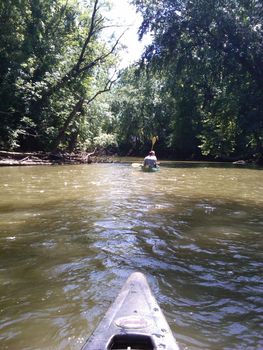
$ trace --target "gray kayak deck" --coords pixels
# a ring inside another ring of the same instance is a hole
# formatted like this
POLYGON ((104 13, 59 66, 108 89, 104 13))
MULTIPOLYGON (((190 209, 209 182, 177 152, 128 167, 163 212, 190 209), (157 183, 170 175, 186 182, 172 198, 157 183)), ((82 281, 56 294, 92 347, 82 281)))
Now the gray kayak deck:
POLYGON ((145 276, 139 272, 135 272, 130 275, 117 297, 94 332, 82 348, 82 350, 107 350, 111 349, 146 350, 180 350, 170 328, 156 300, 151 291, 145 276))

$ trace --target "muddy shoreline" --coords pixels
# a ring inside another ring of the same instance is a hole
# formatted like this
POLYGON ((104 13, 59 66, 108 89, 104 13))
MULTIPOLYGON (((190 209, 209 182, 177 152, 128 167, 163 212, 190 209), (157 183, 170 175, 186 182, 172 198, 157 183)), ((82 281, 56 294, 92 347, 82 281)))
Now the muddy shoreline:
POLYGON ((45 165, 55 165, 72 164, 70 165, 79 164, 106 163, 112 163, 117 161, 114 160, 114 156, 112 156, 101 154, 97 154, 94 152, 89 153, 85 152, 75 153, 57 153, 35 152, 16 152, 0 151, 0 166, 22 166, 45 165))

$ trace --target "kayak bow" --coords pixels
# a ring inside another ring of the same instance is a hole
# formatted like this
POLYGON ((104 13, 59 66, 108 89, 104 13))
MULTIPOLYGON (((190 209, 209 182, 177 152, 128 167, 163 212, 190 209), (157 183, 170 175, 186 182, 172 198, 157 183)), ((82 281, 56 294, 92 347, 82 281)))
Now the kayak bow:
POLYGON ((145 277, 142 273, 136 272, 129 277, 115 300, 94 332, 82 348, 82 350, 108 350, 112 349, 141 350, 180 350, 170 328, 155 298, 152 293, 145 277))

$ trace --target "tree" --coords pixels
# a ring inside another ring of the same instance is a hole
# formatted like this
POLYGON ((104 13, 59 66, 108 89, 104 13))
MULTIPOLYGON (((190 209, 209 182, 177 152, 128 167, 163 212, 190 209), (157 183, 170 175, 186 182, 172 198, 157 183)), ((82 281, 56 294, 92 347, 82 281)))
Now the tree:
POLYGON ((113 90, 113 96, 111 106, 112 112, 117 119, 117 131, 119 143, 124 154, 129 154, 144 153, 148 151, 151 146, 151 139, 154 135, 158 135, 160 141, 156 146, 161 150, 166 148, 165 130, 170 127, 167 123, 168 113, 168 105, 161 99, 162 83, 162 78, 155 76, 150 72, 144 71, 139 72, 138 67, 135 65, 126 69, 123 73, 120 80, 113 90))
POLYGON ((263 64, 262 60, 263 48, 262 44, 263 34, 262 20, 263 6, 261 1, 229 0, 222 1, 206 0, 194 1, 188 0, 176 1, 172 0, 150 1, 134 0, 133 2, 144 18, 140 31, 141 36, 150 31, 153 36, 153 43, 145 50, 144 61, 157 71, 166 72, 168 78, 171 94, 176 99, 177 111, 174 115, 174 134, 173 139, 185 139, 184 133, 180 130, 185 123, 184 130, 189 130, 199 138, 199 145, 203 153, 219 157, 234 156, 250 156, 255 153, 262 154, 262 130, 263 64), (189 112, 189 105, 196 106, 189 112), (192 121, 190 129, 186 126, 192 121), (173 76, 173 84, 169 78, 173 76), (179 96, 174 94, 179 92, 179 96))
POLYGON ((81 128, 80 124, 85 122, 83 116, 85 112, 84 106, 92 102, 97 96, 110 88, 112 81, 109 75, 109 70, 114 64, 114 56, 119 40, 107 43, 102 39, 102 33, 106 25, 105 18, 101 15, 100 8, 104 4, 98 0, 86 2, 87 8, 75 1, 70 2, 62 0, 29 1, 3 0, 0 6, 0 16, 2 24, 0 36, 1 42, 1 63, 0 111, 4 120, 0 127, 1 147, 11 148, 53 150, 60 145, 66 149, 67 143, 74 144, 73 139, 78 140, 78 132, 81 128), (99 76, 100 82, 94 82, 99 76))

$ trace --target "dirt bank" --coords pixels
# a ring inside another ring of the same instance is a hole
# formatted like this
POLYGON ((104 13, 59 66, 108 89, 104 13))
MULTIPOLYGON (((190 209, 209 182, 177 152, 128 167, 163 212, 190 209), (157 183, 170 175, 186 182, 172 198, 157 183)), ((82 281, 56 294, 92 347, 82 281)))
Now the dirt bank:
POLYGON ((88 164, 102 162, 106 163, 110 163, 114 162, 113 157, 112 157, 94 152, 89 153, 85 152, 75 153, 57 153, 35 152, 16 152, 0 151, 0 166, 19 166, 42 165, 69 164, 88 164))

